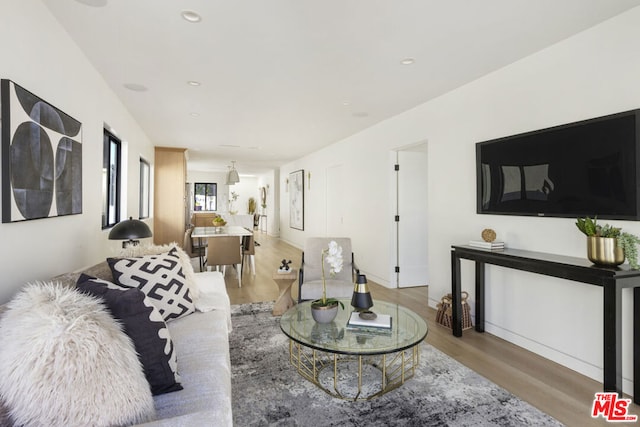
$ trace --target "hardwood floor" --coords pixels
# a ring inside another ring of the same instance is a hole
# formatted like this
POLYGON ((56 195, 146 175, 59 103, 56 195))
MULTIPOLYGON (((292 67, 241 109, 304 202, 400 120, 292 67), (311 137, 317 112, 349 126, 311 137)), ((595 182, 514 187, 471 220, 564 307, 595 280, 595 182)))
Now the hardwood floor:
MULTIPOLYGON (((427 320, 430 329, 426 341, 430 344, 517 396, 569 426, 601 426, 609 424, 601 418, 594 419, 590 416, 594 393, 601 391, 601 384, 571 370, 487 333, 478 333, 472 330, 465 331, 462 338, 454 338, 450 331, 435 323, 435 310, 428 306, 428 287, 389 289, 369 281, 370 289, 374 298, 395 302, 411 309, 427 320)), ((295 268, 300 265, 301 251, 277 238, 273 238, 256 230, 255 238, 260 244, 256 249, 255 257, 257 274, 252 276, 247 264, 244 270, 242 287, 239 289, 235 270, 228 268, 225 279, 231 303, 236 304, 277 300, 280 291, 271 277, 283 258, 293 261, 291 265, 295 268)), ((297 300, 298 290, 296 281, 292 287, 292 297, 297 300)), ((631 414, 640 414, 640 407, 634 404, 630 409, 631 414)))

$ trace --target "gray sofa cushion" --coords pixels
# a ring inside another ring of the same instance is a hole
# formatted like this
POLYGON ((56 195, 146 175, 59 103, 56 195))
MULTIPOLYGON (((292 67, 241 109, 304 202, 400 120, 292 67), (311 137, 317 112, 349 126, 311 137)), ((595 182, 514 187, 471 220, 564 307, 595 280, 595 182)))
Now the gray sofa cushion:
POLYGON ((110 268, 106 261, 104 261, 84 269, 80 272, 75 272, 65 273, 52 278, 51 281, 60 283, 69 287, 75 287, 78 280, 81 274, 84 273, 89 276, 109 281, 113 281, 113 276, 110 268))
POLYGON ((177 392, 155 396, 154 398, 158 421, 144 425, 165 426, 185 426, 204 425, 227 426, 233 425, 231 407, 231 377, 227 322, 228 310, 215 310, 204 313, 198 312, 167 323, 176 348, 179 366, 179 371, 184 389, 177 392))

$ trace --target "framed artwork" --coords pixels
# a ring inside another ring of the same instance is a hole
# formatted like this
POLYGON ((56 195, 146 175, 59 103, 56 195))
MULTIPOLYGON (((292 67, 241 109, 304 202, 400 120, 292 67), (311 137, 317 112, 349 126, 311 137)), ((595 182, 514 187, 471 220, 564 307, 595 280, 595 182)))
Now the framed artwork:
POLYGON ((10 80, 2 79, 0 83, 0 109, 2 164, 2 223, 82 213, 82 124, 78 121, 10 80))
POLYGON ((290 213, 290 227, 299 230, 304 230, 304 170, 301 170, 290 173, 289 182, 290 213))

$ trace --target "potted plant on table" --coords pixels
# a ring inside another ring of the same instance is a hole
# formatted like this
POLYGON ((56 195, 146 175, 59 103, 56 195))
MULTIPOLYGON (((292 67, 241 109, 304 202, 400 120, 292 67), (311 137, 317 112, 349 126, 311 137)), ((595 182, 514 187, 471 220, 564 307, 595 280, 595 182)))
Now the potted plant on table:
POLYGON ((627 232, 623 232, 621 228, 613 227, 608 224, 601 226, 597 224, 597 216, 592 219, 588 217, 584 218, 578 218, 576 224, 579 230, 587 236, 587 253, 589 260, 596 264, 614 266, 622 264, 626 257, 632 269, 639 269, 638 260, 638 244, 640 244, 640 238, 627 232))
POLYGON ((327 298, 326 293, 325 270, 325 258, 330 267, 329 273, 332 277, 341 271, 343 266, 342 249, 335 241, 330 241, 327 248, 322 251, 322 257, 321 261, 322 271, 322 298, 312 301, 311 306, 312 316, 317 323, 330 323, 336 317, 339 304, 344 310, 344 305, 335 298, 327 298))

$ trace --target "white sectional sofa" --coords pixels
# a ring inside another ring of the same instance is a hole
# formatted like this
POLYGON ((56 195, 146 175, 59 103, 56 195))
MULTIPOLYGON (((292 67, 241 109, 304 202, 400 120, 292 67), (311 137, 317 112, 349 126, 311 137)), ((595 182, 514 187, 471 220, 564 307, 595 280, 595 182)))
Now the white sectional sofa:
MULTIPOLYGON (((231 393, 231 372, 228 335, 231 330, 230 304, 223 277, 219 272, 209 272, 195 273, 191 272, 200 294, 195 302, 195 312, 165 323, 170 333, 177 358, 177 368, 183 390, 153 396, 155 411, 154 419, 139 425, 150 426, 232 426, 231 393)), ((113 275, 106 261, 83 270, 55 277, 51 280, 74 288, 81 273, 104 280, 113 281, 113 275)), ((0 425, 11 425, 11 420, 4 405, 0 402, 0 425)))
POLYGON ((230 305, 222 274, 218 272, 202 272, 195 275, 202 293, 201 300, 206 300, 207 307, 212 311, 197 312, 185 317, 169 322, 168 326, 177 352, 178 368, 184 390, 160 395, 154 397, 157 420, 142 425, 147 426, 185 427, 210 425, 221 426, 232 426, 231 395, 231 371, 228 335, 231 331, 230 305))

